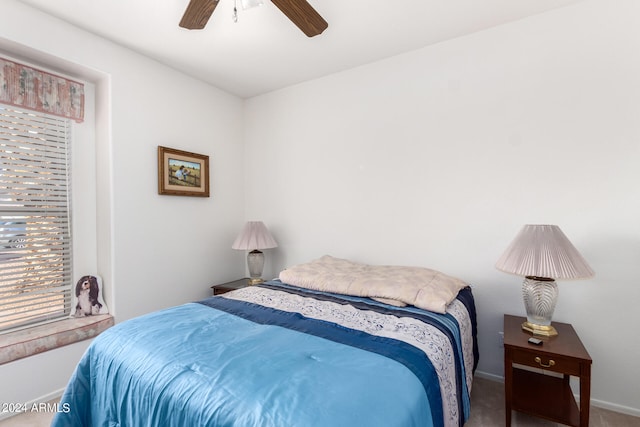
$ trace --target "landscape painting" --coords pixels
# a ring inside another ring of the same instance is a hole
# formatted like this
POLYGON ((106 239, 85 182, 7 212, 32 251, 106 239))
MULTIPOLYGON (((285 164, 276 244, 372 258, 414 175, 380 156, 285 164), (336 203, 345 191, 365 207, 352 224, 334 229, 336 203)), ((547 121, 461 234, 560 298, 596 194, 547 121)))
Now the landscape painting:
POLYGON ((209 158, 208 156, 185 151, 158 146, 158 193, 164 195, 171 195, 209 197, 209 158))

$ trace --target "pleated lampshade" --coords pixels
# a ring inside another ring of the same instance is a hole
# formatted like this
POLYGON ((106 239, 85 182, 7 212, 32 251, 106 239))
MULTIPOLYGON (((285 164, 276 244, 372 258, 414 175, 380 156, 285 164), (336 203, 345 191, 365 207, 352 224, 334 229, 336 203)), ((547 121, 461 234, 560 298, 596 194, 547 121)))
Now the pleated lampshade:
POLYGON ((579 279, 591 277, 595 274, 586 261, 557 225, 525 225, 506 250, 496 264, 496 268, 502 271, 520 276, 559 279, 579 279))
POLYGON ((256 250, 274 248, 278 246, 277 243, 270 233, 265 225, 262 221, 248 221, 245 225, 240 233, 237 237, 232 246, 232 249, 239 250, 256 250))

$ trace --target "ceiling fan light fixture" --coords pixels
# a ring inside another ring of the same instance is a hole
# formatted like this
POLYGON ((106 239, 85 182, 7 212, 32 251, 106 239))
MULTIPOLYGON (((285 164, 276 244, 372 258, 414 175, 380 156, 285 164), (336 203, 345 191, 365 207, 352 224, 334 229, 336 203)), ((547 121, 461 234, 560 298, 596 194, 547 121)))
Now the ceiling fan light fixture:
POLYGON ((241 1, 243 10, 245 10, 260 6, 263 6, 264 4, 263 0, 243 0, 241 1))

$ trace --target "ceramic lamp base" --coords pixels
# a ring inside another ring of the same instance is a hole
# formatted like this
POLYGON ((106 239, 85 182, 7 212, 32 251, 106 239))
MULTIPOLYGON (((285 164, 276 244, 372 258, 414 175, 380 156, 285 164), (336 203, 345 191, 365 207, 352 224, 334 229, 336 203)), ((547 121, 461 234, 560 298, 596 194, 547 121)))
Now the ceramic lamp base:
POLYGON ((528 321, 523 324, 523 329, 528 331, 536 335, 550 336, 557 335, 557 331, 551 326, 552 318, 558 297, 558 289, 557 285, 553 279, 547 278, 527 276, 524 281, 522 287, 523 297, 528 321))
POLYGON ((247 256, 247 260, 250 277, 249 284, 255 284, 263 282, 263 280, 261 277, 264 265, 264 253, 258 250, 254 250, 249 252, 247 256))

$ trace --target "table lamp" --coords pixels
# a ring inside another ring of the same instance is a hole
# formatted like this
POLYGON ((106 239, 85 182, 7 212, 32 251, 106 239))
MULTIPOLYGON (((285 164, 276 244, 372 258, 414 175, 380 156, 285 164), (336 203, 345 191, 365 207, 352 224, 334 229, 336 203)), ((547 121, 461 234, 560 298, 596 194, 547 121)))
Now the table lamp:
POLYGON ((231 249, 240 250, 246 250, 250 251, 247 256, 247 262, 250 275, 249 284, 255 284, 263 282, 261 277, 264 265, 264 255, 261 249, 275 248, 278 245, 262 221, 248 221, 245 225, 233 244, 231 249))
POLYGON ((558 297, 558 289, 555 279, 577 279, 593 277, 594 273, 585 260, 557 225, 525 225, 496 264, 496 268, 505 272, 525 277, 522 287, 524 302, 528 320, 521 325, 523 329, 536 335, 549 336, 554 336, 558 333, 551 324, 552 317, 558 297))

